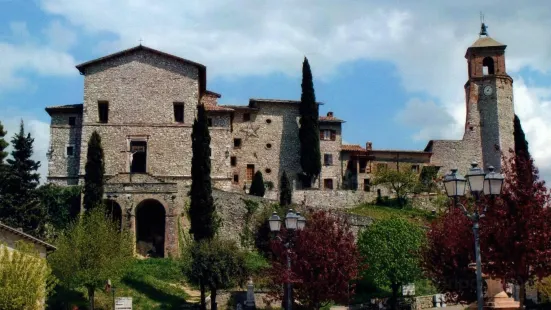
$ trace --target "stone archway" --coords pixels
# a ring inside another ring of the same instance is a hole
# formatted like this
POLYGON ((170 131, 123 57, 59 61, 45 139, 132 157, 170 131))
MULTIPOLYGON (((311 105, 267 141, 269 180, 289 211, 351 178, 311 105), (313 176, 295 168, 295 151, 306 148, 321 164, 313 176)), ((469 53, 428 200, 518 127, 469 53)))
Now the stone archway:
POLYGON ((163 205, 158 201, 154 199, 146 199, 138 204, 135 215, 136 225, 135 235, 136 241, 136 250, 138 254, 149 257, 164 257, 165 233, 165 219, 166 213, 163 205))
POLYGON ((110 199, 105 199, 104 202, 105 207, 106 211, 106 215, 110 217, 120 230, 122 227, 122 209, 120 205, 114 200, 110 199))

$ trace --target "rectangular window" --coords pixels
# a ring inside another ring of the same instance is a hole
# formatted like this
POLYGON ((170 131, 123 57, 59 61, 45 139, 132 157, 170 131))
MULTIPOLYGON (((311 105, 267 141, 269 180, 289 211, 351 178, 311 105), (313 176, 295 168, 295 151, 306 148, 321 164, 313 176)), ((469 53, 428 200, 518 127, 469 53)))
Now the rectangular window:
POLYGON ((147 141, 130 141, 130 172, 133 173, 146 173, 147 163, 147 141))
POLYGON ((107 123, 108 121, 108 117, 109 105, 108 101, 98 101, 98 112, 99 122, 102 123, 107 123))
POLYGON ((179 102, 175 102, 174 105, 174 116, 175 122, 182 123, 184 122, 184 104, 179 102))
POLYGON ((212 127, 213 125, 213 119, 211 118, 207 118, 207 125, 208 127, 212 127))
POLYGON ((324 189, 328 189, 332 190, 333 188, 333 180, 331 179, 324 179, 324 189))
POLYGON ((242 144, 242 140, 238 138, 235 138, 234 141, 234 148, 240 148, 242 144))
POLYGON ((250 113, 244 113, 243 116, 243 121, 245 122, 250 121, 251 117, 250 113))
POLYGON ((69 117, 68 122, 69 125, 71 126, 75 126, 76 122, 76 117, 69 117))
POLYGON ((370 190, 370 179, 364 179, 364 190, 365 192, 369 192, 370 190))
POLYGON ((359 173, 366 173, 367 164, 367 160, 365 159, 359 159, 359 173))
POLYGON ((66 156, 69 157, 73 157, 74 155, 74 146, 70 145, 66 147, 66 156))
POLYGON ((235 183, 239 183, 239 176, 238 174, 234 174, 233 177, 233 182, 235 183))
POLYGON ((333 164, 332 155, 333 154, 324 154, 324 164, 325 166, 329 166, 333 164))
POLYGON ((331 141, 335 141, 336 139, 336 132, 335 130, 331 130, 325 129, 320 131, 320 140, 331 141))
POLYGON ((237 165, 237 160, 236 156, 232 156, 230 162, 231 160, 231 166, 234 167, 237 165))
POLYGON ((247 181, 252 181, 254 175, 254 171, 255 167, 253 164, 248 164, 246 168, 246 173, 247 181))
POLYGON ((415 173, 419 173, 419 165, 412 165, 411 167, 411 171, 415 173))

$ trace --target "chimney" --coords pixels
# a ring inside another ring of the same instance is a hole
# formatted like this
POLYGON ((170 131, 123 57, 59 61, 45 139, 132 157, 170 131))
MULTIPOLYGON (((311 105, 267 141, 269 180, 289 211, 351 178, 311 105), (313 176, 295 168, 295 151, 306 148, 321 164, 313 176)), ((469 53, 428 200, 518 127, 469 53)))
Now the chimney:
POLYGON ((371 149, 372 151, 372 143, 373 142, 369 141, 366 143, 366 150, 370 151, 371 149))
POLYGON ((327 117, 333 117, 333 113, 334 112, 331 111, 327 112, 327 117))

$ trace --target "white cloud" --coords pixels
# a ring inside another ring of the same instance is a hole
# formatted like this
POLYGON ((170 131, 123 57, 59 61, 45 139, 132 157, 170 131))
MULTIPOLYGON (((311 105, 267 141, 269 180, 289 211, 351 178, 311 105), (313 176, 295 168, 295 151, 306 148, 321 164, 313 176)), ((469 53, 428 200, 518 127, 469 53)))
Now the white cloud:
MULTIPOLYGON (((460 138, 465 119, 465 109, 463 85, 468 77, 464 55, 466 48, 476 40, 479 24, 478 12, 485 12, 491 36, 508 45, 506 54, 509 73, 516 75, 523 67, 545 73, 551 69, 551 20, 551 6, 543 0, 529 2, 488 0, 442 1, 377 1, 285 0, 279 1, 233 0, 222 1, 206 0, 170 0, 153 2, 144 0, 98 1, 76 0, 40 0, 42 8, 93 34, 108 33, 114 35, 114 39, 98 43, 97 56, 136 45, 141 38, 146 45, 206 64, 211 77, 218 75, 230 76, 259 75, 275 72, 298 75, 303 55, 307 55, 317 78, 330 78, 340 64, 362 59, 387 61, 394 64, 403 86, 409 92, 427 94, 430 101, 405 103, 405 111, 398 115, 398 121, 412 109, 425 111, 432 114, 441 113, 430 120, 416 121, 410 116, 404 120, 420 129, 413 135, 416 140, 441 137, 460 138)), ((551 134, 544 125, 551 122, 551 116, 543 111, 548 103, 539 92, 547 91, 515 83, 516 107, 526 128, 532 152, 540 166, 551 156, 551 152, 541 140, 551 139, 551 134)), ((425 116, 421 113, 415 113, 422 120, 425 116)))
POLYGON ((413 138, 416 140, 427 141, 430 139, 451 139, 462 133, 463 126, 459 126, 452 115, 446 109, 432 101, 424 102, 419 99, 415 98, 408 101, 404 109, 399 112, 396 116, 397 121, 411 127, 416 127, 423 126, 421 130, 414 134, 413 138))
POLYGON ((11 144, 11 140, 14 135, 19 132, 21 119, 23 120, 25 133, 30 133, 32 138, 34 138, 33 151, 32 159, 40 162, 40 167, 38 171, 41 177, 41 182, 45 182, 47 176, 48 166, 48 160, 46 156, 49 146, 49 133, 50 129, 49 124, 35 119, 31 116, 24 116, 17 118, 9 118, 2 121, 2 123, 7 134, 5 138, 10 144, 7 149, 7 152, 11 152, 12 148, 11 144))
POLYGON ((43 31, 48 39, 50 46, 59 50, 65 50, 73 46, 77 41, 77 36, 75 32, 69 28, 63 25, 59 20, 55 20, 48 25, 43 31))
MULTIPOLYGON (((31 36, 28 31, 26 24, 22 22, 10 22, 11 37, 9 41, 0 41, 0 74, 0 94, 5 91, 17 89, 22 89, 28 86, 29 80, 26 74, 33 73, 42 76, 53 76, 76 75, 74 68, 75 61, 71 55, 55 47, 49 45, 49 43, 44 44, 40 44, 38 39, 31 36)), ((53 34, 57 31, 58 34, 61 28, 53 26, 48 32, 53 34)))

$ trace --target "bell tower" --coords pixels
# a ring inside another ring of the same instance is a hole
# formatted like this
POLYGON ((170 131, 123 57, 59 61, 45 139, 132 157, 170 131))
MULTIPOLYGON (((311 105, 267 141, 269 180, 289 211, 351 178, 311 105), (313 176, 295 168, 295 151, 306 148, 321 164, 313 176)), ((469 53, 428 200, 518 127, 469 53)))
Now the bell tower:
POLYGON ((513 127, 514 116, 512 78, 506 73, 505 54, 506 45, 496 41, 488 35, 487 26, 482 22, 478 39, 467 49, 465 57, 468 65, 468 80, 465 85, 466 105, 466 121, 463 141, 469 145, 473 160, 477 160, 484 170, 493 165, 499 172, 501 169, 501 154, 508 156, 510 148, 514 148, 513 127))

